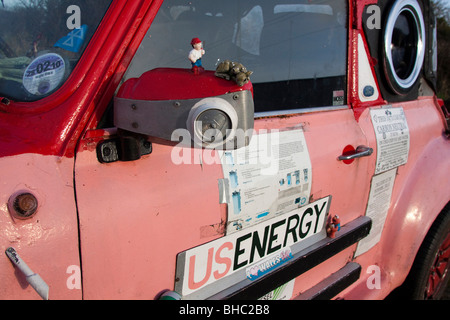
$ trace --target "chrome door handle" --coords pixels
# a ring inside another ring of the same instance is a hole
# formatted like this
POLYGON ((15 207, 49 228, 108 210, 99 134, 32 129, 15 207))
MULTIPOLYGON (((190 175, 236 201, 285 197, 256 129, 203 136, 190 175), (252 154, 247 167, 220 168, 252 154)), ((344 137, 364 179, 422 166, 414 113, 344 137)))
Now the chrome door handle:
POLYGON ((362 146, 358 146, 354 152, 349 154, 339 156, 338 159, 339 160, 350 160, 367 156, 370 156, 373 152, 373 148, 367 147, 368 146, 364 146, 360 145, 362 146))

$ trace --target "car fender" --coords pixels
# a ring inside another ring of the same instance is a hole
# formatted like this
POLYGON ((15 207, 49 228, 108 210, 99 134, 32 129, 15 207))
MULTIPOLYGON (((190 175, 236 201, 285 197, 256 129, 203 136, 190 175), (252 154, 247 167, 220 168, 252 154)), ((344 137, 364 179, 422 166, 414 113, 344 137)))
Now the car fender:
POLYGON ((397 178, 392 197, 391 207, 385 225, 380 244, 381 261, 387 277, 393 288, 399 286, 405 279, 414 261, 416 255, 428 231, 436 218, 448 202, 448 196, 450 192, 450 182, 447 175, 450 170, 450 162, 442 159, 450 159, 449 141, 442 136, 429 142, 423 150, 417 160, 412 163, 412 168, 408 169, 408 165, 398 169, 397 178))

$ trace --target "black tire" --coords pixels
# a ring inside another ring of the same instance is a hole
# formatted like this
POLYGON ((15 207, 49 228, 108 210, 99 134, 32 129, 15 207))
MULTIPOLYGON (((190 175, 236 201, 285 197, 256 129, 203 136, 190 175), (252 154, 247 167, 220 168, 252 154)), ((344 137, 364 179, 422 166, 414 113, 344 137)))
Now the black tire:
POLYGON ((433 224, 418 252, 411 270, 402 288, 402 296, 408 299, 419 300, 439 300, 444 293, 448 285, 450 278, 450 263, 449 259, 450 251, 450 205, 448 204, 433 224), (436 268, 439 264, 440 268, 436 268), (432 279, 436 280, 433 283, 432 279))

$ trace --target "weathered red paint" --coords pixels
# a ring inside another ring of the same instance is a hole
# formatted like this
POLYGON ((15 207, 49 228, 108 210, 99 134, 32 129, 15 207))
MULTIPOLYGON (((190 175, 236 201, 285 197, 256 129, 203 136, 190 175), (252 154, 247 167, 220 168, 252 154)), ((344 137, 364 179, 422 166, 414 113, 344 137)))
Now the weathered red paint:
MULTIPOLYGON (((350 17, 349 25, 353 25, 353 28, 349 28, 348 55, 349 55, 348 66, 348 104, 351 105, 355 114, 357 121, 366 108, 373 106, 386 104, 386 101, 383 100, 380 93, 379 98, 373 101, 365 102, 360 101, 358 94, 359 87, 358 86, 358 76, 359 72, 358 67, 358 35, 363 38, 365 48, 367 53, 369 53, 368 47, 362 27, 362 14, 367 5, 376 4, 377 0, 361 0, 363 1, 354 0, 349 2, 349 7, 350 17)), ((372 64, 372 74, 376 80, 375 72, 373 68, 373 64, 379 63, 369 55, 369 62, 372 64)))
POLYGON ((82 132, 92 115, 100 113, 105 109, 128 63, 133 55, 159 7, 163 1, 139 0, 141 1, 114 1, 74 71, 64 85, 52 95, 39 101, 28 103, 9 101, 6 105, 4 100, 0 104, 0 156, 8 156, 27 153, 73 157, 75 152, 75 147, 82 132))
MULTIPOLYGON (((131 96, 137 100, 167 100, 174 99, 174 91, 176 91, 176 99, 193 99, 210 96, 217 96, 236 91, 236 86, 234 82, 214 77, 214 71, 206 71, 195 74, 189 69, 158 68, 146 72, 139 78, 132 78, 126 81, 121 87, 117 95, 119 97, 127 97, 131 96)), ((251 82, 239 87, 239 90, 252 90, 251 82)))

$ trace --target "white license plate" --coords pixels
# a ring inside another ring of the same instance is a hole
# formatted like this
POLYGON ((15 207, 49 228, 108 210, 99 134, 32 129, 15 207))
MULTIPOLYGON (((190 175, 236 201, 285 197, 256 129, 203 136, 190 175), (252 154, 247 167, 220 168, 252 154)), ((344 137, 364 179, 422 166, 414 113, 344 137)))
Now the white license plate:
POLYGON ((261 223, 180 253, 177 257, 177 264, 175 290, 182 295, 184 299, 203 299, 215 294, 241 281, 248 279, 252 281, 261 278, 290 260, 294 253, 304 248, 304 243, 308 246, 326 237, 325 227, 331 200, 331 195, 300 208, 265 221, 261 223), (304 241, 307 239, 315 241, 304 241))

